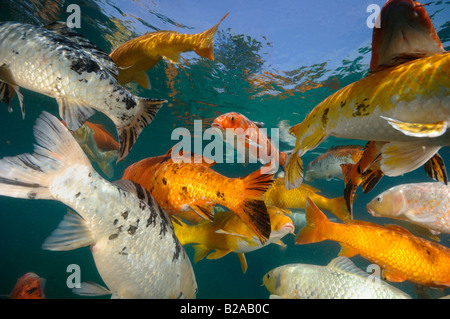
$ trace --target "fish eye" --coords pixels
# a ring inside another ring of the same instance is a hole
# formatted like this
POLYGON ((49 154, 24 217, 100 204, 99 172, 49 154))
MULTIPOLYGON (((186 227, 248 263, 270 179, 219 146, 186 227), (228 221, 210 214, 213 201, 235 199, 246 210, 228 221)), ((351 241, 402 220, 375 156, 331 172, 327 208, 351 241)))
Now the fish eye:
POLYGON ((382 200, 382 198, 383 197, 380 196, 376 197, 376 201, 379 202, 383 201, 382 200))
POLYGON ((270 274, 268 272, 267 277, 267 279, 270 279, 270 274))
POLYGON ((231 120, 232 121, 234 121, 234 117, 232 115, 231 120))

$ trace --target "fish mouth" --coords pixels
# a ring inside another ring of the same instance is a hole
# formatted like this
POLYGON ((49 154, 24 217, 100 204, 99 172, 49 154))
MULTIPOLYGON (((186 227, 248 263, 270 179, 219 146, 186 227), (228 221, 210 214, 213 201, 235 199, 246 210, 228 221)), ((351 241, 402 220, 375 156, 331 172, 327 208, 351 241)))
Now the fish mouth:
POLYGON ((281 229, 280 228, 281 232, 285 232, 289 233, 294 234, 295 230, 295 226, 292 224, 288 224, 284 225, 281 229))
POLYGON ((219 129, 222 130, 222 126, 220 124, 216 123, 212 123, 211 126, 211 128, 219 129))
POLYGON ((370 208, 369 204, 367 204, 366 207, 367 211, 373 216, 375 217, 379 217, 380 216, 376 214, 375 211, 370 208))

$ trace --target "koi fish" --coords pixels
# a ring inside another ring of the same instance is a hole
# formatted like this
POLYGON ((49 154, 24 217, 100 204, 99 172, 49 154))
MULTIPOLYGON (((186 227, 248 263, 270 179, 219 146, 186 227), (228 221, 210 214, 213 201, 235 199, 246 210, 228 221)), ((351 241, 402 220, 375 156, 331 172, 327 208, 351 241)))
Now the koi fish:
POLYGON ((209 162, 202 158, 203 162, 195 164, 195 158, 199 155, 189 154, 176 155, 171 148, 165 155, 144 159, 131 165, 125 170, 122 178, 136 182, 146 188, 155 198, 164 210, 172 215, 190 211, 206 219, 213 220, 213 209, 216 204, 226 207, 238 215, 245 224, 254 231, 262 243, 268 239, 271 231, 270 220, 266 206, 261 198, 262 194, 272 184, 272 174, 262 174, 259 169, 245 177, 239 178, 229 178, 218 173, 210 168, 216 162, 209 162))
POLYGON ((380 169, 387 176, 398 176, 414 170, 425 163, 437 153, 440 148, 450 144, 450 131, 446 130, 450 119, 450 80, 448 70, 450 66, 450 54, 446 53, 418 59, 376 72, 345 87, 327 98, 313 109, 303 121, 290 129, 291 134, 297 137, 296 146, 286 165, 285 187, 289 189, 299 186, 303 180, 303 164, 301 158, 307 151, 315 148, 330 135, 341 138, 386 142, 381 149, 380 169))
MULTIPOLYGON (((114 175, 113 162, 117 159, 118 153, 118 144, 110 133, 101 125, 89 122, 86 121, 80 128, 75 131, 70 131, 88 157, 91 162, 96 162, 101 170, 110 178, 114 175)), ((64 121, 61 122, 66 125, 64 121)))
POLYGON ((323 266, 306 264, 290 264, 281 266, 273 269, 266 274, 263 278, 263 282, 265 286, 271 294, 270 299, 286 298, 289 299, 411 299, 411 297, 399 289, 381 280, 371 280, 370 275, 357 267, 351 260, 346 257, 335 257, 327 266, 323 266))
POLYGON ((146 72, 157 64, 163 58, 173 63, 179 63, 180 53, 189 51, 193 51, 202 57, 214 60, 213 52, 214 36, 221 22, 227 17, 228 12, 215 26, 201 33, 195 34, 181 34, 175 31, 160 31, 148 33, 130 40, 121 45, 111 52, 109 56, 115 63, 119 69, 118 81, 123 85, 135 80, 138 84, 147 89, 151 89, 151 84, 146 72))
POLYGON ((369 213, 377 217, 387 217, 401 220, 405 220, 423 227, 427 228, 435 234, 441 232, 450 234, 450 208, 449 204, 450 194, 449 192, 450 186, 439 183, 413 183, 409 184, 404 184, 393 187, 387 190, 374 198, 366 206, 369 213))
POLYGON ((348 163, 353 164, 357 163, 362 156, 363 152, 363 147, 359 145, 343 145, 341 146, 332 146, 323 154, 322 154, 309 163, 305 171, 305 181, 311 181, 315 179, 323 179, 330 180, 333 178, 345 179, 340 165, 348 163))
POLYGON ((7 157, 0 160, 0 194, 4 196, 29 199, 47 199, 60 201, 73 209, 77 212, 69 211, 58 227, 43 244, 43 249, 60 251, 70 250, 89 245, 98 271, 107 287, 85 283, 73 292, 80 294, 95 295, 108 294, 120 298, 195 298, 197 284, 189 258, 175 235, 170 217, 159 206, 150 194, 142 187, 130 181, 123 181, 113 184, 102 178, 93 168, 81 148, 64 125, 49 113, 43 112, 36 122, 34 132, 37 143, 33 154, 24 154, 13 157, 7 157))
POLYGON ((102 51, 80 35, 72 31, 63 23, 57 22, 41 27, 27 24, 12 22, 2 22, 0 28, 0 101, 10 104, 14 91, 18 96, 23 118, 25 114, 22 95, 19 91, 19 86, 57 99, 59 107, 59 114, 70 130, 77 130, 96 110, 103 113, 113 121, 117 129, 119 140, 119 150, 118 161, 123 160, 131 149, 142 130, 151 123, 158 111, 166 100, 135 97, 115 80, 118 73, 117 67, 107 54, 102 51))
POLYGON ((378 18, 379 27, 373 29, 372 42, 372 53, 370 67, 371 72, 403 63, 410 60, 424 57, 432 54, 436 54, 445 52, 441 41, 438 36, 431 20, 425 9, 425 5, 413 0, 388 0, 384 5, 378 18))
POLYGON ((356 221, 345 224, 331 223, 309 197, 306 212, 307 225, 301 229, 296 239, 295 244, 303 244, 319 242, 325 240, 331 240, 339 242, 342 247, 339 256, 351 257, 358 254, 383 269, 383 274, 388 281, 399 282, 406 280, 422 285, 440 287, 450 287, 450 248, 438 244, 412 235, 408 230, 396 225, 389 225, 385 227, 370 222, 356 221))
POLYGON ((213 120, 211 127, 220 130, 223 136, 225 141, 233 145, 239 154, 240 153, 244 158, 246 163, 250 162, 255 163, 258 161, 263 164, 267 164, 274 159, 282 168, 285 164, 287 156, 285 152, 279 152, 277 148, 273 145, 265 133, 261 130, 262 124, 258 122, 253 122, 243 115, 235 112, 231 112, 222 115, 213 120), (233 141, 228 140, 233 137, 233 141), (232 136, 228 136, 231 132, 232 136))
POLYGON ((45 279, 40 277, 36 273, 30 272, 17 279, 17 281, 12 291, 9 296, 10 299, 46 299, 45 286, 45 279))
POLYGON ((266 206, 274 206, 289 209, 306 209, 306 198, 308 197, 312 199, 320 208, 331 212, 344 222, 350 221, 350 215, 347 209, 344 197, 334 198, 330 199, 320 195, 320 191, 311 186, 304 184, 304 183, 297 188, 289 190, 286 189, 283 182, 283 178, 276 178, 270 188, 262 195, 266 206))
POLYGON ((284 236, 290 233, 294 233, 295 228, 290 217, 286 216, 287 211, 276 207, 268 206, 267 210, 270 217, 271 231, 269 239, 262 245, 251 229, 243 223, 237 215, 229 211, 216 212, 213 221, 204 220, 196 225, 190 225, 185 223, 179 224, 174 223, 175 234, 180 241, 182 245, 190 244, 194 244, 195 253, 194 258, 195 263, 207 256, 207 259, 218 259, 232 252, 236 253, 240 260, 243 273, 247 271, 247 263, 244 254, 259 249, 272 243, 274 243, 284 246, 281 240, 284 236))

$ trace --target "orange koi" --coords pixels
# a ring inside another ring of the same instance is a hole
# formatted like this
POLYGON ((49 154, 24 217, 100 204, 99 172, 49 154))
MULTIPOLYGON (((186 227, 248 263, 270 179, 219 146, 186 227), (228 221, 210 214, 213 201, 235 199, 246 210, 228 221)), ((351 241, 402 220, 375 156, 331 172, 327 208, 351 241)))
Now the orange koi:
POLYGON ((388 225, 384 227, 370 222, 356 221, 345 224, 331 223, 309 197, 306 212, 307 225, 301 229, 296 239, 295 244, 303 244, 319 242, 325 240, 332 240, 340 243, 342 248, 338 256, 351 257, 358 254, 383 269, 383 274, 388 281, 399 282, 406 280, 423 285, 438 287, 450 287, 450 248, 438 244, 415 236, 405 229, 396 225, 388 225))
POLYGON ((175 31, 160 31, 148 33, 130 40, 121 45, 111 52, 109 56, 116 64, 119 70, 118 81, 123 85, 132 81, 136 81, 140 85, 146 89, 150 89, 151 85, 146 72, 157 64, 163 58, 173 63, 178 63, 181 52, 193 51, 202 57, 214 60, 213 52, 214 36, 220 24, 226 17, 228 12, 215 26, 201 33, 195 34, 181 34, 175 31))
POLYGON ((15 286, 10 294, 10 299, 45 299, 46 295, 44 289, 45 283, 45 279, 40 277, 36 273, 29 272, 22 276, 23 277, 18 278, 15 286))
POLYGON ((270 220, 266 206, 261 198, 262 195, 272 183, 273 174, 263 174, 258 170, 243 178, 229 178, 218 173, 210 168, 216 162, 209 162, 204 157, 202 163, 194 163, 194 155, 172 155, 172 148, 165 155, 144 159, 129 166, 125 171, 122 178, 136 182, 148 190, 167 213, 174 215, 185 212, 193 212, 206 219, 213 220, 213 207, 218 204, 226 207, 238 215, 247 226, 254 231, 262 243, 268 239, 271 231, 270 220))
POLYGON ((431 20, 425 9, 425 5, 413 0, 388 0, 383 7, 378 18, 381 27, 373 29, 372 48, 372 55, 370 65, 371 72, 384 68, 400 64, 410 60, 424 57, 433 54, 446 52, 445 51, 431 20))
POLYGON ((245 158, 245 163, 259 161, 263 164, 267 164, 272 158, 278 161, 278 164, 284 167, 287 157, 286 152, 279 152, 277 148, 273 145, 268 137, 260 128, 262 128, 262 123, 252 121, 242 114, 235 112, 230 112, 215 118, 211 126, 220 130, 225 137, 227 130, 231 128, 236 141, 234 141, 236 150, 242 154, 245 158))

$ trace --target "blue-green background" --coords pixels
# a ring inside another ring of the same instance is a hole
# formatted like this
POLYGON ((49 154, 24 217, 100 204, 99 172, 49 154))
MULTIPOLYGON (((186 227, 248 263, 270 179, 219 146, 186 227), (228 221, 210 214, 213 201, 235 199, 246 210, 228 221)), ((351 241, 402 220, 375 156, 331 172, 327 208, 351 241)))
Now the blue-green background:
MULTIPOLYGON (((144 130, 128 157, 116 166, 113 180, 120 178, 125 168, 140 159, 165 153, 176 141, 171 140, 171 132, 178 127, 185 127, 192 131, 194 119, 202 119, 205 130, 216 116, 231 111, 243 113, 252 120, 264 122, 267 128, 276 127, 282 120, 288 120, 290 125, 300 122, 316 104, 338 89, 367 75, 370 58, 372 30, 366 26, 368 4, 374 3, 382 6, 385 1, 365 0, 311 1, 295 0, 274 1, 258 0, 172 0, 168 1, 124 0, 73 1, 55 0, 0 0, 0 21, 16 21, 38 24, 67 19, 71 12, 66 12, 67 6, 73 3, 81 7, 81 27, 78 31, 108 53, 121 43, 135 36, 158 30, 173 30, 183 33, 199 33, 214 25, 229 11, 229 16, 222 22, 215 37, 215 62, 198 57, 195 53, 184 53, 179 65, 174 66, 162 61, 148 72, 152 85, 150 92, 134 85, 128 86, 134 94, 146 97, 164 98, 169 101, 160 111, 152 124, 144 130)), ((9 294, 19 276, 32 271, 47 279, 46 290, 48 298, 77 298, 66 285, 68 264, 76 264, 81 267, 82 281, 92 281, 103 284, 88 247, 66 252, 43 251, 40 246, 62 219, 67 207, 57 201, 11 199, 0 196, 0 294, 9 294)), ((294 235, 285 237, 286 249, 272 245, 246 255, 248 264, 247 274, 243 274, 237 256, 230 254, 219 260, 200 260, 194 267, 199 289, 198 298, 266 298, 270 295, 262 284, 263 274, 275 267, 289 263, 307 263, 325 265, 339 253, 339 244, 330 241, 300 246, 294 244, 294 235)), ((11 156, 32 151, 32 128, 36 119, 43 110, 58 115, 56 100, 22 89, 27 116, 22 120, 17 98, 13 103, 14 113, 8 113, 6 105, 0 106, 0 157, 11 156)), ((375 219, 367 213, 365 206, 374 196, 395 185, 429 180, 421 168, 404 176, 393 178, 385 177, 370 194, 364 195, 360 190, 354 206, 355 218, 380 223, 391 222, 386 219, 375 219)), ((426 7, 446 49, 450 46, 449 1, 435 1, 426 7)), ((310 183, 322 191, 322 195, 332 198, 343 195, 343 181, 333 180, 310 183)), ((243 176, 256 169, 257 165, 219 164, 214 168, 229 177, 243 176)), ((355 143, 364 145, 364 141, 354 141, 330 138, 302 158, 306 164, 332 145, 355 143)), ((97 113, 90 121, 102 123, 115 135, 114 125, 103 114, 97 113)), ((415 289, 413 284, 407 282, 394 285, 415 296, 415 289)), ((351 259, 364 270, 369 263, 358 256, 351 259)), ((448 168, 450 155, 447 147, 439 151, 448 168)), ((449 236, 442 236, 441 243, 449 247, 449 236)), ((279 147, 286 151, 293 146, 282 142, 279 147)), ((188 254, 192 256, 192 247, 187 247, 188 254)))

